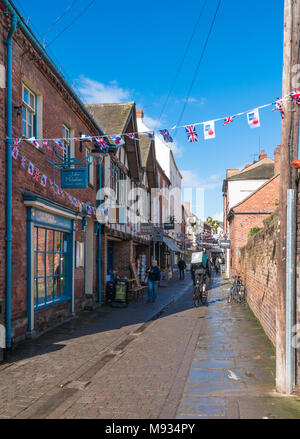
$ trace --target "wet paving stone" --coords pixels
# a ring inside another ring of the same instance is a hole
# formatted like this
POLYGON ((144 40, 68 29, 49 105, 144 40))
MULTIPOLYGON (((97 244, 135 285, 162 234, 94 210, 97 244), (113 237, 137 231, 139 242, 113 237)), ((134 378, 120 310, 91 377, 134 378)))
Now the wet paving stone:
POLYGON ((257 419, 266 418, 271 419, 300 418, 300 401, 296 401, 295 398, 275 398, 270 396, 275 386, 275 350, 258 323, 254 318, 246 304, 227 304, 226 299, 228 292, 228 285, 224 280, 221 287, 218 279, 214 279, 215 288, 211 289, 210 302, 206 315, 206 322, 204 322, 205 334, 200 334, 181 402, 178 408, 176 418, 181 419, 191 419, 194 415, 199 419, 222 419, 226 418, 257 419))

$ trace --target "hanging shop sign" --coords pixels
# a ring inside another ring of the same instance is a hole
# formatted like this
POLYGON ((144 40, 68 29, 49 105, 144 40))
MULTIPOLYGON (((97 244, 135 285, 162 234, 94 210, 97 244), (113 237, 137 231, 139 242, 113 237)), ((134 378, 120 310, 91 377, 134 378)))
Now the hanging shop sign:
POLYGON ((222 239, 224 240, 220 240, 219 243, 220 248, 225 249, 230 249, 231 247, 231 242, 232 241, 228 240, 222 239))
POLYGON ((158 227, 155 227, 153 230, 152 241, 155 242, 162 242, 163 240, 163 229, 158 227))
POLYGON ((88 181, 87 168, 79 168, 75 169, 69 168, 65 168, 61 169, 61 187, 64 188, 87 188, 88 181))
POLYGON ((140 226, 140 232, 143 236, 143 234, 148 235, 153 235, 154 231, 154 228, 152 223, 141 223, 140 226))

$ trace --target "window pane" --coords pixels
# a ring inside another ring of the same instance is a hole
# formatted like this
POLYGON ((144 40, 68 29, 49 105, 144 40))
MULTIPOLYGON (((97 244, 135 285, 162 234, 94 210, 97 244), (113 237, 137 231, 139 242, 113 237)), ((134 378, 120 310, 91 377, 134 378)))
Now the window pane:
POLYGON ((34 110, 35 108, 35 97, 34 95, 30 93, 30 105, 34 110))
POLYGON ((60 271, 60 253, 55 253, 54 256, 54 275, 57 276, 61 274, 60 271))
POLYGON ((57 252, 63 251, 63 248, 61 251, 60 248, 61 232, 55 231, 54 246, 54 251, 57 252))
POLYGON ((23 97, 23 101, 28 104, 29 104, 29 96, 28 91, 24 88, 23 97))
POLYGON ((45 251, 45 229, 41 228, 36 228, 37 232, 38 248, 37 246, 38 251, 45 251))
POLYGON ((44 277, 45 275, 45 253, 38 253, 36 254, 37 266, 37 271, 36 273, 38 277, 44 277))
POLYGON ((46 276, 53 276, 53 253, 51 252, 46 254, 46 276))
POLYGON ((45 279, 43 278, 37 280, 38 290, 38 303, 40 304, 45 302, 45 279))
POLYGON ((53 244, 54 234, 55 232, 49 229, 47 229, 47 252, 53 252, 53 244))
POLYGON ((26 110, 26 120, 28 124, 32 125, 32 114, 27 108, 26 110))
POLYGON ((52 298, 53 296, 53 277, 48 277, 46 278, 47 292, 47 298, 48 300, 52 298))

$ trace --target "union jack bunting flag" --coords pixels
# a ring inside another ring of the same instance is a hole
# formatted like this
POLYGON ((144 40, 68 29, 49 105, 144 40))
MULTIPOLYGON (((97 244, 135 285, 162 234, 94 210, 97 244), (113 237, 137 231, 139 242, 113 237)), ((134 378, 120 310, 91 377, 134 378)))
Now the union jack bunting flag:
POLYGON ((16 160, 17 160, 19 152, 19 146, 14 144, 12 147, 12 157, 16 160))
POLYGON ((173 138, 170 135, 167 129, 163 129, 165 130, 159 130, 160 134, 164 137, 164 141, 167 143, 171 143, 173 142, 173 138))
POLYGON ((24 169, 26 166, 26 160, 25 156, 22 156, 21 161, 21 165, 24 169))
POLYGON ((54 184, 52 180, 50 178, 49 181, 50 185, 53 189, 54 191, 54 184))
POLYGON ((188 138, 188 142, 197 142, 198 140, 198 136, 195 128, 194 125, 189 125, 185 127, 188 138))
POLYGON ((50 150, 51 149, 50 146, 49 142, 46 140, 42 140, 42 142, 43 146, 47 148, 47 150, 50 150))
POLYGON ((32 175, 34 174, 34 166, 32 162, 29 162, 28 171, 29 174, 32 175))
POLYGON ((44 174, 41 179, 41 184, 44 188, 45 186, 46 188, 47 178, 44 174))
POLYGON ((224 121, 224 125, 227 125, 233 122, 235 118, 235 116, 231 116, 227 117, 224 121))
POLYGON ((107 148, 108 146, 108 145, 105 141, 103 137, 95 137, 95 141, 99 147, 101 150, 102 148, 102 150, 107 148))
POLYGON ((294 103, 298 104, 299 106, 300 104, 300 91, 298 90, 296 90, 292 92, 291 91, 290 95, 294 103))
POLYGON ((35 181, 39 181, 38 180, 40 176, 40 172, 38 168, 35 168, 34 174, 33 177, 35 181))
POLYGON ((21 141, 21 139, 19 138, 14 138, 13 141, 13 146, 20 145, 21 141))
POLYGON ((275 112, 273 111, 278 111, 278 109, 281 113, 281 117, 284 118, 283 104, 283 100, 279 98, 277 98, 275 104, 275 108, 271 111, 275 112))
POLYGON ((117 135, 114 135, 110 136, 113 141, 115 145, 115 146, 119 146, 123 144, 125 144, 125 142, 122 138, 122 137, 117 135))

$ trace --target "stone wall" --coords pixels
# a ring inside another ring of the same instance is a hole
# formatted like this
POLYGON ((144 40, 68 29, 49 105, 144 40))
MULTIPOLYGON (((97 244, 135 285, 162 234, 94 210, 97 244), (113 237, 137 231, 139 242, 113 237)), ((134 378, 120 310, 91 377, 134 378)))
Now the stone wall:
POLYGON ((275 346, 276 336, 276 304, 277 282, 276 242, 278 226, 278 213, 277 211, 264 221, 264 228, 253 236, 244 247, 240 249, 240 256, 239 260, 240 268, 245 283, 247 287, 248 299, 248 303, 253 312, 260 322, 265 332, 275 346))

